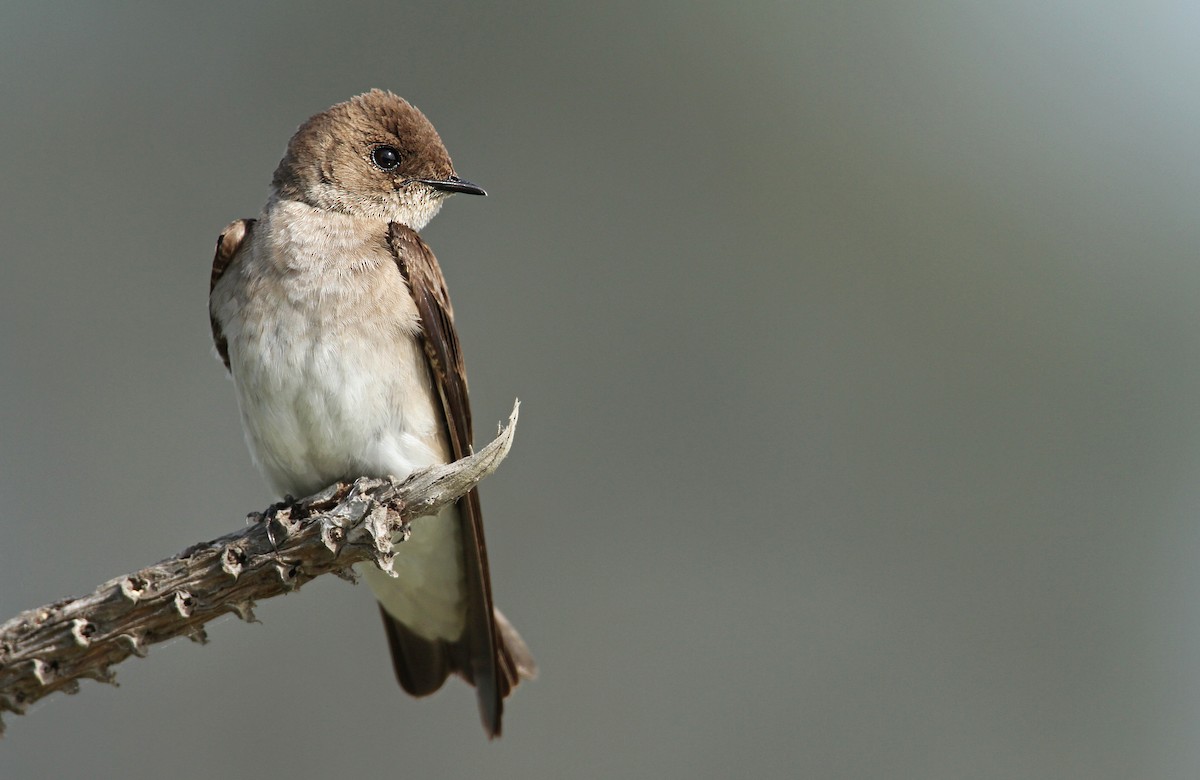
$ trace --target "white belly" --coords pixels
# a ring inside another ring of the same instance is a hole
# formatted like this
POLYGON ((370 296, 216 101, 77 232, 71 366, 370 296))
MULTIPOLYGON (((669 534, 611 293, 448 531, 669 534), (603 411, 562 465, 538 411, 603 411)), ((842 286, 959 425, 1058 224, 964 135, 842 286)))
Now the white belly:
POLYGON ((415 469, 447 460, 440 410, 435 409, 423 353, 415 337, 400 333, 380 333, 380 329, 324 334, 298 321, 290 326, 276 317, 276 333, 264 335, 259 344, 230 344, 230 358, 248 445, 272 486, 282 493, 305 496, 339 479, 368 475, 393 475, 403 479, 415 469))

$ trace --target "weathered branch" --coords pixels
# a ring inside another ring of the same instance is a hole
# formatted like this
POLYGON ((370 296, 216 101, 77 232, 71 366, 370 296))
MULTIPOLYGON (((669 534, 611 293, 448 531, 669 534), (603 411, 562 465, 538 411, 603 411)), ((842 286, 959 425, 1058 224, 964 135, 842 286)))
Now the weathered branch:
POLYGON ((252 622, 254 602, 290 592, 311 579, 331 572, 353 581, 352 564, 370 560, 390 573, 394 554, 393 541, 407 538, 409 521, 436 512, 456 500, 497 468, 512 446, 519 402, 498 437, 481 451, 449 465, 420 470, 401 483, 388 479, 361 478, 352 484, 338 483, 313 496, 251 515, 253 523, 243 530, 188 548, 170 559, 105 583, 88 596, 60 601, 22 613, 0 625, 0 710, 22 714, 29 704, 55 691, 77 693, 80 677, 116 684, 112 667, 132 655, 145 656, 151 644, 182 636, 205 643, 204 623, 230 612, 252 622))

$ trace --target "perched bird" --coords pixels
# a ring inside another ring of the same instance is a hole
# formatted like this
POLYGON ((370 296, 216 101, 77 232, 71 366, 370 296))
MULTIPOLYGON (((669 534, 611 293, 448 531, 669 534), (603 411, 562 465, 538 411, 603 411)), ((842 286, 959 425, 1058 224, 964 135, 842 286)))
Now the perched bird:
MULTIPOLYGON (((472 429, 465 370, 443 274, 432 252, 418 234, 452 193, 486 195, 483 189, 458 177, 438 133, 422 112, 391 92, 371 90, 309 118, 294 134, 273 177, 271 194, 259 218, 233 221, 219 237, 212 271, 209 306, 215 349, 233 378, 245 436, 256 464, 279 495, 307 496, 336 481, 367 475, 406 477, 415 469, 464 457, 472 448, 472 429)), ((519 635, 493 605, 479 497, 475 489, 436 517, 418 519, 395 558, 395 579, 368 563, 359 569, 378 599, 399 684, 414 697, 432 694, 454 672, 475 686, 484 729, 492 737, 500 735, 503 700, 521 679, 535 675, 534 661, 519 635)))

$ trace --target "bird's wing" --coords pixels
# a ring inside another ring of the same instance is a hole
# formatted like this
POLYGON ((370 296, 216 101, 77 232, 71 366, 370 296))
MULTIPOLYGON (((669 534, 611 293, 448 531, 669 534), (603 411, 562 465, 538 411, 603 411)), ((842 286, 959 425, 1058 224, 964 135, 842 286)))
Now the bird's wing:
MULTIPOLYGON (((431 692, 441 686, 449 670, 458 672, 475 685, 482 719, 490 737, 500 734, 503 699, 520 678, 507 672, 515 665, 500 661, 480 503, 477 491, 473 489, 458 502, 463 544, 463 560, 467 590, 467 622, 463 637, 454 643, 432 642, 417 635, 383 613, 398 677, 406 690, 417 695, 431 692)), ((389 226, 388 244, 399 269, 409 286, 421 320, 423 345, 433 386, 440 401, 452 456, 456 460, 471 453, 473 436, 465 370, 445 281, 435 256, 414 230, 397 222, 389 226)))
MULTIPOLYGON (((240 219, 229 224, 218 238, 212 266, 210 285, 210 295, 222 276, 236 257, 240 249, 246 243, 257 220, 251 219, 240 219)), ((215 349, 228 371, 230 366, 227 343, 216 318, 210 309, 210 321, 215 349)))

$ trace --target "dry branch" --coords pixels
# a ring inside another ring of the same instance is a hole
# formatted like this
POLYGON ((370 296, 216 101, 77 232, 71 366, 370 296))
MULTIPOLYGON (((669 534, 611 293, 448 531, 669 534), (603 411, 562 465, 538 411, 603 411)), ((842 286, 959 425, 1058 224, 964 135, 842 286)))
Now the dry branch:
POLYGON ((287 593, 313 578, 331 572, 352 580, 351 564, 371 560, 390 573, 394 554, 393 541, 407 538, 408 523, 417 517, 431 515, 456 500, 497 468, 512 446, 519 403, 496 439, 481 451, 452 464, 420 470, 401 483, 388 479, 361 478, 352 484, 338 483, 313 496, 251 515, 252 523, 243 530, 189 548, 170 559, 105 583, 86 597, 64 600, 22 613, 0 625, 0 710, 22 714, 29 704, 55 691, 77 693, 80 677, 116 684, 112 666, 132 655, 145 656, 151 644, 182 636, 205 643, 204 624, 228 612, 252 622, 254 602, 287 593))

